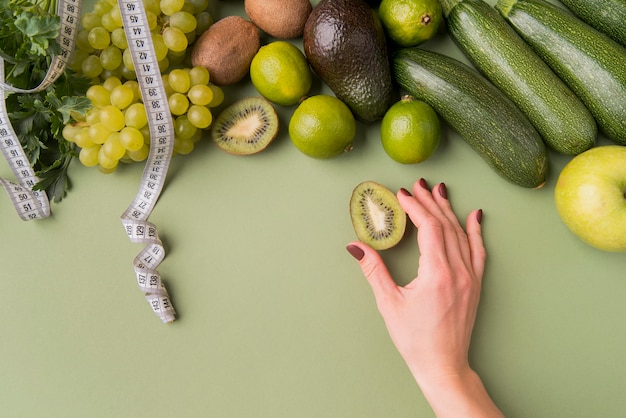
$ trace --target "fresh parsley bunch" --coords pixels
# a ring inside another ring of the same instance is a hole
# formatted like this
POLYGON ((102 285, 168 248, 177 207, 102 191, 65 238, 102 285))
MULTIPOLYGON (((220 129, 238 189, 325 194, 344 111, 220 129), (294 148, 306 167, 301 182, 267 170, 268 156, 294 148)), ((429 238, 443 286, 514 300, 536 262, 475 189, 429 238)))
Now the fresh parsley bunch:
MULTIPOLYGON (((67 69, 65 73, 51 86, 44 91, 30 94, 11 93, 6 96, 6 107, 13 127, 40 181, 34 189, 46 191, 51 201, 62 201, 71 185, 67 172, 71 162, 77 155, 76 146, 63 138, 62 133, 63 127, 81 117, 91 106, 90 100, 84 97, 90 82, 67 69)), ((44 79, 53 56, 60 53, 61 49, 56 40, 60 27, 60 18, 56 15, 57 0, 0 0, 0 56, 5 62, 5 81, 18 88, 27 89, 37 86, 44 79)))

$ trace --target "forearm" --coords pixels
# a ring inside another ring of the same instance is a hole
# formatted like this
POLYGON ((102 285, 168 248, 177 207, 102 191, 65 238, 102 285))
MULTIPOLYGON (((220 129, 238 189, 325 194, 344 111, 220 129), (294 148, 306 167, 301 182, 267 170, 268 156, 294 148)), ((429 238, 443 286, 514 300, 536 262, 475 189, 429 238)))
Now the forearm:
POLYGON ((468 368, 466 372, 428 377, 423 377, 413 373, 415 378, 423 393, 438 418, 444 418, 451 417, 478 418, 505 417, 494 403, 490 397, 480 378, 472 369, 468 368))

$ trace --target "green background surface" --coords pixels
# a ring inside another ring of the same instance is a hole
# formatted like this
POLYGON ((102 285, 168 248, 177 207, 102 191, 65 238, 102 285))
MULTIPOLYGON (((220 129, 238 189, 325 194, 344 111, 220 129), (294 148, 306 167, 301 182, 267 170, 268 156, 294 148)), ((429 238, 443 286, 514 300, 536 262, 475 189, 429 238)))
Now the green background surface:
MULTIPOLYGON (((161 324, 138 289, 130 262, 142 247, 129 241, 118 218, 137 194, 143 164, 125 166, 110 176, 74 163, 70 170, 74 189, 46 221, 21 222, 6 197, 0 198, 2 222, 0 316, 0 417, 18 417, 432 417, 432 412, 388 337, 368 285, 345 246, 354 236, 347 210, 351 189, 363 180, 375 180, 397 191, 424 176, 431 184, 444 181, 457 214, 463 219, 474 208, 484 209, 483 228, 488 257, 482 297, 470 357, 498 405, 509 417, 621 417, 626 409, 625 384, 626 255, 596 251, 572 235, 560 221, 552 200, 557 175, 570 158, 550 153, 550 175, 543 189, 529 191, 502 180, 455 134, 446 128, 439 150, 428 162, 405 167, 388 158, 379 143, 379 124, 359 125, 354 151, 334 160, 320 161, 305 157, 294 148, 287 135, 287 123, 293 108, 277 107, 282 121, 280 137, 263 153, 248 157, 231 157, 206 140, 189 156, 173 158, 165 189, 150 219, 157 225, 168 255, 159 268, 179 315, 173 324, 161 324)), ((413 228, 403 243, 382 253, 398 283, 406 283, 415 275, 418 253, 413 228)), ((465 60, 444 32, 425 46, 465 60)), ((255 92, 246 81, 226 90, 228 102, 255 92)), ((217 2, 220 16, 242 12, 241 1, 217 2)), ((311 93, 330 92, 317 81, 311 93)), ((0 175, 10 177, 9 167, 2 163, 0 175)))

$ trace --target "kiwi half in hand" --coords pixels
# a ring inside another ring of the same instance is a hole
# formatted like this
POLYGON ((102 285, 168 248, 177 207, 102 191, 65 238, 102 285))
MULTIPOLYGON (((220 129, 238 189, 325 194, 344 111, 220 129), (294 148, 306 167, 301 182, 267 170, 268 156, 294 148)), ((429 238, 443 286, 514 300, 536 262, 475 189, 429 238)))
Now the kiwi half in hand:
POLYGON ((359 240, 369 245, 376 250, 382 250, 390 248, 396 245, 404 235, 406 227, 406 214, 401 206, 394 193, 384 186, 376 182, 370 181, 365 181, 356 186, 352 193, 350 201, 350 214, 354 230, 359 240))
POLYGON ((214 122, 211 131, 211 137, 218 147, 231 154, 240 155, 248 155, 261 152, 277 137, 279 125, 278 115, 270 102, 263 98, 254 96, 241 99, 235 102, 223 110, 214 122))

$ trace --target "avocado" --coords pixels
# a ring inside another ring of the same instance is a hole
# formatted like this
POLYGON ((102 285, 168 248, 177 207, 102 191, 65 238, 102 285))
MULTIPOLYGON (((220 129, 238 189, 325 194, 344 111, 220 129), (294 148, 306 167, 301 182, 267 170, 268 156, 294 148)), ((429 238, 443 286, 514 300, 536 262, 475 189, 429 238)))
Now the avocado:
POLYGON ((303 48, 311 67, 321 80, 326 83, 338 98, 345 102, 352 111, 356 118, 364 122, 372 122, 382 117, 393 101, 393 84, 388 55, 386 39, 382 25, 375 11, 363 0, 322 0, 314 7, 305 24, 303 38, 303 48))

